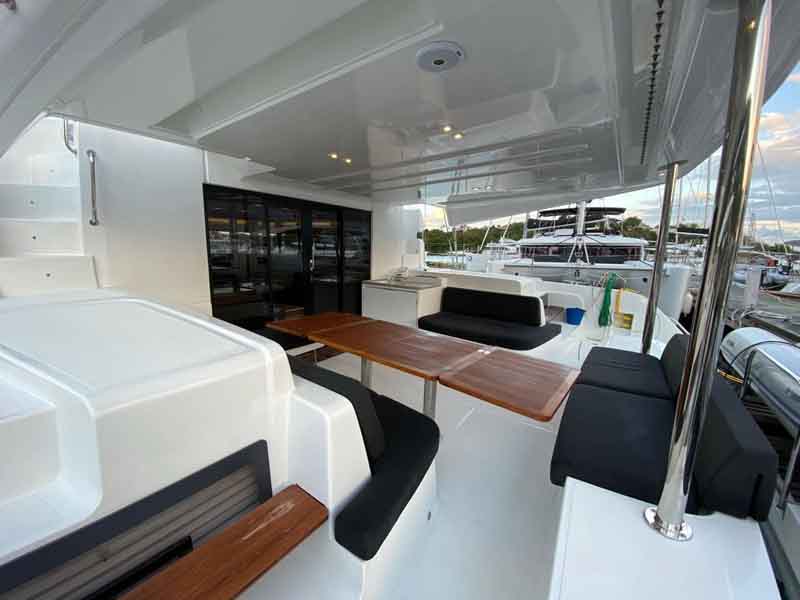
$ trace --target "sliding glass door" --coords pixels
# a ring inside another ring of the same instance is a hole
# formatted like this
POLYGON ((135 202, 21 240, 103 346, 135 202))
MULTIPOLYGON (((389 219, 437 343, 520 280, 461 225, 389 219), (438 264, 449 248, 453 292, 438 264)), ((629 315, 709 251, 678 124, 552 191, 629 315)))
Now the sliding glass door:
POLYGON ((252 329, 261 329, 266 321, 329 311, 361 312, 361 282, 370 277, 370 212, 324 205, 284 197, 205 185, 206 222, 213 315, 252 329))

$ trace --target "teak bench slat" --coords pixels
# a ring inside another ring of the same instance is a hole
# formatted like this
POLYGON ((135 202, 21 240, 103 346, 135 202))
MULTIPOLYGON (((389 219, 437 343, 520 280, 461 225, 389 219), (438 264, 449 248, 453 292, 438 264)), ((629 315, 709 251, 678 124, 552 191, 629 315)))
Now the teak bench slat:
POLYGON ((325 506, 297 485, 292 485, 271 498, 202 545, 143 582, 123 596, 124 600, 169 599, 173 600, 210 599, 222 600, 234 598, 291 551, 327 520, 328 512, 325 506))

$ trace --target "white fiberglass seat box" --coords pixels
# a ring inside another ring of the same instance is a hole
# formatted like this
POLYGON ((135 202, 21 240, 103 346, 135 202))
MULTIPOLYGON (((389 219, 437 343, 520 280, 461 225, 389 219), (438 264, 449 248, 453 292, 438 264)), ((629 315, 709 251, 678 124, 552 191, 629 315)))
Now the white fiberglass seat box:
POLYGON ((0 300, 0 451, 4 457, 0 471, 0 564, 135 502, 256 442, 267 441, 269 478, 275 490, 287 483, 287 405, 295 385, 284 354, 279 345, 203 316, 178 312, 165 306, 113 292, 94 290, 0 300))

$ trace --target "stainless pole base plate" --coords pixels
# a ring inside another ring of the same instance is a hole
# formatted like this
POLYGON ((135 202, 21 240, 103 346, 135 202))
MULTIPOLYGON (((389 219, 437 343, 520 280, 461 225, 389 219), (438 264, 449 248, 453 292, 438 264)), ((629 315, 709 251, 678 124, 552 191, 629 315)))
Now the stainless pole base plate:
POLYGON ((689 541, 693 535, 693 531, 690 525, 684 521, 679 524, 673 524, 662 521, 658 514, 658 507, 649 507, 644 512, 644 518, 650 528, 651 528, 667 538, 676 541, 689 541))

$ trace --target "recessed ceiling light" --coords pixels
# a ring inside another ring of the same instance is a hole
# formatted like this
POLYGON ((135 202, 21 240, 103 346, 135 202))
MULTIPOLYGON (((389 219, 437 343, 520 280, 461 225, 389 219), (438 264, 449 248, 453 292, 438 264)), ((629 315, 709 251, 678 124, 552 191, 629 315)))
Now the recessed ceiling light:
POLYGON ((472 188, 474 192, 475 191, 482 191, 483 188, 476 186, 472 188))
POLYGON ((352 159, 350 158, 345 158, 344 161, 347 165, 351 165, 352 163, 352 159))
POLYGON ((248 161, 252 161, 253 159, 249 156, 243 156, 244 160, 248 161))
POLYGON ((451 125, 446 125, 442 126, 442 132, 445 133, 450 133, 452 130, 453 129, 451 125))
POLYGON ((458 132, 454 134, 453 135, 453 139, 458 140, 460 140, 464 138, 464 134, 462 132, 458 132))
POLYGON ((332 152, 328 154, 328 156, 330 159, 337 160, 339 157, 338 153, 334 152, 332 152))

